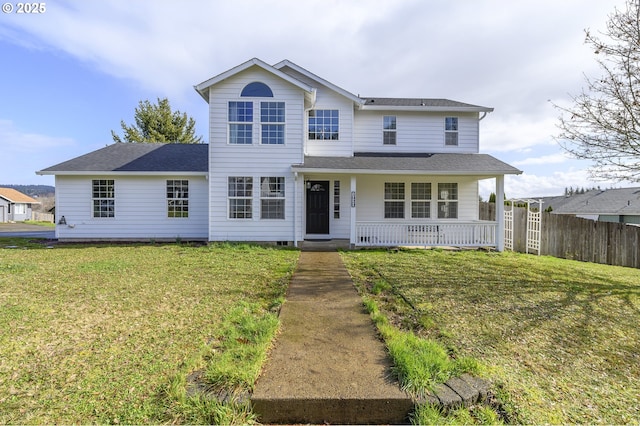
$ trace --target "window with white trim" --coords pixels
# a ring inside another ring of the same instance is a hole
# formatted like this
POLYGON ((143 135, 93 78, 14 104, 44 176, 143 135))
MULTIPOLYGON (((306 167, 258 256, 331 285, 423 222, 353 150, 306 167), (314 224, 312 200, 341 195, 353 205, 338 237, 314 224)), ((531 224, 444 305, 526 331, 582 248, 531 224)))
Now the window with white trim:
POLYGON ((228 194, 229 216, 230 219, 252 219, 253 177, 228 177, 228 194))
POLYGON ((230 101, 228 105, 229 138, 229 144, 252 144, 253 122, 253 102, 245 101, 230 101))
POLYGON ((284 144, 285 102, 261 102, 261 143, 268 145, 280 145, 284 144))
POLYGON ((419 182, 411 183, 411 218, 430 218, 431 198, 431 183, 419 182))
POLYGON ((458 117, 445 117, 445 146, 458 146, 458 117))
POLYGON ((167 216, 170 218, 189 218, 189 180, 167 180, 166 183, 167 211, 167 216))
POLYGON ((405 216, 404 208, 405 202, 405 184, 402 182, 385 182, 384 187, 384 218, 388 219, 395 218, 404 218, 405 216))
POLYGON ((397 132, 396 123, 396 116, 383 116, 383 145, 396 145, 396 130, 397 132))
POLYGON ((94 179, 92 182, 92 209, 94 218, 111 218, 115 217, 115 183, 113 179, 94 179))
POLYGON ((308 140, 339 140, 339 110, 310 110, 308 114, 308 140))
POLYGON ((438 183, 438 219, 458 219, 458 183, 438 183))
POLYGON ((285 219, 285 177, 261 177, 260 191, 261 205, 261 219, 285 219))

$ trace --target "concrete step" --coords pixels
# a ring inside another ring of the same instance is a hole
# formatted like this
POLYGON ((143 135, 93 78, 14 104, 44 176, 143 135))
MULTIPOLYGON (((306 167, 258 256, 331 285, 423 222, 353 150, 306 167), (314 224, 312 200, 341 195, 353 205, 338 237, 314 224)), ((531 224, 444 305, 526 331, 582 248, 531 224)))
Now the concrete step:
POLYGON ((259 421, 266 424, 408 424, 408 416, 414 406, 412 400, 406 397, 396 398, 319 398, 315 399, 301 398, 257 398, 253 396, 252 401, 254 412, 259 413, 259 421))

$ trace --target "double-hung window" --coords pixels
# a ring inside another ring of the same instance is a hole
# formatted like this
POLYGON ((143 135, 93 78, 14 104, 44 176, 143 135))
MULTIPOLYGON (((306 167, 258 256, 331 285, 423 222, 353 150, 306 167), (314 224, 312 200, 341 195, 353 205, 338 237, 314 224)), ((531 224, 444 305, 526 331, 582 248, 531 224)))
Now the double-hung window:
POLYGON ((339 140, 339 110, 310 110, 308 118, 308 140, 339 140))
POLYGON ((411 218, 430 218, 431 198, 431 183, 415 182, 411 184, 411 218))
POLYGON ((230 101, 228 109, 229 133, 229 144, 252 144, 253 122, 253 102, 243 101, 230 101))
POLYGON ((454 219, 458 217, 458 183, 438 183, 438 218, 443 219, 454 219))
POLYGON ((115 217, 115 187, 114 180, 110 179, 96 179, 92 181, 92 193, 93 215, 94 218, 110 218, 115 217))
POLYGON ((458 117, 445 117, 445 146, 458 146, 458 117))
POLYGON ((253 177, 228 177, 228 194, 229 216, 230 219, 252 219, 253 177))
POLYGON ((384 218, 404 218, 405 216, 404 210, 405 190, 405 184, 402 182, 386 182, 384 186, 384 218))
POLYGON ((261 102, 261 143, 269 145, 280 145, 284 144, 285 102, 261 102))
POLYGON ((285 177, 261 177, 261 186, 260 190, 261 204, 261 219, 285 219, 285 177))
POLYGON ((188 218, 189 214, 189 180, 167 180, 166 183, 167 211, 168 218, 188 218))
POLYGON ((383 145, 396 145, 396 130, 397 132, 396 123, 396 116, 383 116, 383 145))

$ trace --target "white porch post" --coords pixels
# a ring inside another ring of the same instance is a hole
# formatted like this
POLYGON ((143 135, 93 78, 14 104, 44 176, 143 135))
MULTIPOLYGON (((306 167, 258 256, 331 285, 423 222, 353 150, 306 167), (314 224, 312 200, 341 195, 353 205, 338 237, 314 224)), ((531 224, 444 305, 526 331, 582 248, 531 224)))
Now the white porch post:
POLYGON ((496 176, 496 219, 497 223, 496 238, 496 250, 502 252, 504 249, 504 234, 505 230, 504 221, 504 175, 496 176))
POLYGON ((356 241, 356 177, 351 175, 350 182, 350 245, 355 247, 356 241))

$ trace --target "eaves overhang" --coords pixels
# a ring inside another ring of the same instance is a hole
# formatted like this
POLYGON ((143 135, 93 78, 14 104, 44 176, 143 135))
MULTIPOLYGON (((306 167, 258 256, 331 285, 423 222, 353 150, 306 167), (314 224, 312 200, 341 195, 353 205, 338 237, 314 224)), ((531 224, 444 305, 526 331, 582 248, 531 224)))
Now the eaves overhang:
POLYGON ((98 170, 94 171, 73 171, 51 170, 36 171, 36 175, 71 176, 150 176, 203 176, 207 177, 209 173, 207 172, 181 171, 119 171, 115 170, 103 171, 98 170))

